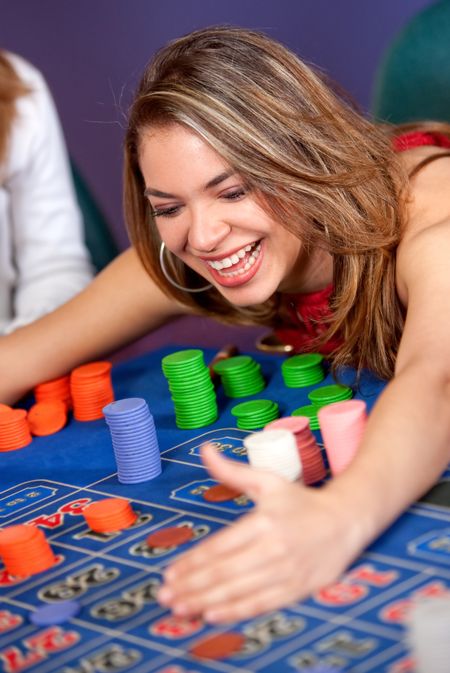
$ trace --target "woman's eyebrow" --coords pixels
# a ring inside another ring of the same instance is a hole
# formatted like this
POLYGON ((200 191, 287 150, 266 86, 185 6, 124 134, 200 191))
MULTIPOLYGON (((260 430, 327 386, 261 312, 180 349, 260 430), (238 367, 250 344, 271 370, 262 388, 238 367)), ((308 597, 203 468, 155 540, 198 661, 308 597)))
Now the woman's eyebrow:
MULTIPOLYGON (((232 170, 228 170, 221 173, 216 176, 209 181, 204 187, 204 191, 216 186, 230 177, 236 172, 232 170)), ((147 187, 144 192, 144 196, 154 196, 162 198, 176 198, 176 195, 168 193, 149 187, 147 187)))

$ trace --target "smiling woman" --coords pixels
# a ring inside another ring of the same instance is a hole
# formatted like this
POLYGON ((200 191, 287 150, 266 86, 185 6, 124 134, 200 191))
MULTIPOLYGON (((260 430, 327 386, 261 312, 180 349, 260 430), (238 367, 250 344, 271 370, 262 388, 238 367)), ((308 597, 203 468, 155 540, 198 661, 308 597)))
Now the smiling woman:
POLYGON ((210 447, 203 449, 204 462, 215 479, 253 499, 257 506, 234 525, 202 542, 169 567, 158 599, 179 615, 199 614, 214 622, 245 618, 292 602, 335 580, 354 558, 413 501, 432 485, 448 461, 450 434, 450 278, 447 270, 450 253, 450 128, 443 124, 417 124, 406 129, 374 125, 336 95, 325 81, 287 49, 260 33, 237 28, 213 27, 185 36, 162 48, 145 71, 131 109, 125 144, 125 210, 133 247, 105 269, 83 293, 53 314, 0 341, 0 396, 6 403, 37 383, 60 375, 143 334, 179 313, 205 314, 229 322, 282 326, 297 336, 298 351, 322 350, 334 366, 366 367, 390 381, 372 411, 358 454, 347 470, 318 490, 286 482, 284 478, 224 459, 210 447))

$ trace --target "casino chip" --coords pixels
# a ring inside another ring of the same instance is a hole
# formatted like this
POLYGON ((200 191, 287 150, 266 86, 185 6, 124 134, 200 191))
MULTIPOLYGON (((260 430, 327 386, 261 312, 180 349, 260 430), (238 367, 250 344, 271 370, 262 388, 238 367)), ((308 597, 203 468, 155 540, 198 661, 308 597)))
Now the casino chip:
POLYGON ((82 513, 90 529, 96 532, 106 532, 104 533, 119 531, 127 528, 135 523, 137 516, 128 501, 122 498, 107 498, 90 504, 83 509, 82 513))
POLYGON ((162 358, 162 370, 168 382, 169 388, 174 405, 176 425, 181 429, 193 429, 203 427, 215 422, 219 416, 215 391, 209 370, 205 363, 202 350, 196 349, 189 349, 175 352, 162 358))
POLYGON ((448 595, 417 599, 411 603, 410 609, 406 619, 407 633, 407 641, 411 650, 415 664, 414 671, 418 673, 448 673, 450 658, 450 599, 448 595))
POLYGON ((74 369, 71 373, 70 378, 70 386, 73 405, 74 418, 79 421, 89 421, 103 418, 103 407, 114 400, 114 393, 111 378, 111 363, 106 361, 99 361, 83 365, 74 369))
POLYGON ((37 527, 20 524, 6 527, 0 530, 0 554, 8 574, 19 577, 27 577, 47 570, 53 566, 56 562, 56 558, 42 530, 37 527))
POLYGON ((213 502, 217 503, 229 501, 233 500, 238 497, 243 493, 224 484, 216 484, 205 490, 202 494, 203 499, 209 502, 213 502))
POLYGON ((296 416, 308 417, 309 421, 310 429, 313 430, 318 430, 320 427, 317 412, 318 412, 318 408, 312 405, 305 405, 294 410, 291 415, 295 417, 296 416))
POLYGON ((174 546, 178 546, 192 540, 194 536, 194 531, 188 526, 174 526, 155 531, 147 537, 146 542, 149 547, 156 548, 168 548, 174 546))
POLYGON ((302 466, 302 477, 305 485, 310 485, 323 480, 326 476, 326 470, 321 450, 317 443, 315 438, 310 429, 309 424, 309 418, 300 416, 291 416, 278 419, 268 424, 264 430, 283 429, 289 430, 294 434, 302 466))
POLYGON ((294 481, 300 477, 302 472, 302 468, 294 434, 290 430, 284 429, 274 429, 272 430, 266 430, 248 435, 244 439, 244 445, 247 451, 248 459, 252 466, 264 470, 272 472, 281 476, 290 481, 294 481))
POLYGON ((31 443, 32 439, 27 418, 27 414, 25 410, 8 408, 5 404, 0 413, 0 452, 10 451, 22 448, 31 443))
POLYGON ((292 388, 307 387, 320 382, 324 379, 325 373, 322 366, 323 356, 317 353, 310 353, 308 354, 301 354, 290 357, 282 363, 281 370, 283 379, 286 386, 292 388))
POLYGON ((244 397, 253 395, 262 391, 265 386, 265 382, 261 372, 261 366, 251 357, 247 355, 238 355, 221 361, 215 364, 213 368, 215 373, 219 374, 224 391, 227 396, 233 398, 244 397))
POLYGON ((253 430, 262 428, 270 422, 278 418, 279 412, 278 404, 269 400, 259 399, 240 403, 234 406, 231 410, 231 414, 237 418, 237 427, 246 430, 253 430))
POLYGON ((65 404, 67 409, 72 408, 72 401, 70 387, 70 375, 66 375, 61 377, 41 383, 34 388, 34 394, 36 402, 61 401, 65 404))
POLYGON ((31 433, 36 436, 44 436, 53 434, 59 431, 66 425, 67 419, 67 407, 65 402, 61 400, 47 400, 49 401, 39 402, 32 406, 28 413, 28 422, 31 433))
POLYGON ((366 403, 362 400, 348 400, 324 406, 317 411, 323 440, 332 474, 337 475, 346 469, 356 454, 363 437, 367 421, 366 403))
POLYGON ((126 398, 112 403, 104 407, 103 412, 111 434, 112 443, 117 466, 118 477, 119 483, 130 484, 144 482, 160 475, 162 470, 160 453, 154 421, 147 404, 143 398, 126 398))
POLYGON ((35 626, 49 626, 61 624, 76 616, 81 611, 81 606, 79 602, 74 600, 67 600, 55 604, 45 605, 36 609, 34 612, 29 613, 29 619, 35 626))
POLYGON ((198 642, 189 649, 189 653, 194 656, 199 658, 215 660, 224 659, 242 650, 246 639, 243 634, 235 632, 228 632, 213 635, 198 642))
POLYGON ((315 407, 320 408, 326 405, 352 398, 353 393, 351 387, 339 384, 332 384, 334 385, 323 386, 315 389, 308 394, 308 398, 315 407))

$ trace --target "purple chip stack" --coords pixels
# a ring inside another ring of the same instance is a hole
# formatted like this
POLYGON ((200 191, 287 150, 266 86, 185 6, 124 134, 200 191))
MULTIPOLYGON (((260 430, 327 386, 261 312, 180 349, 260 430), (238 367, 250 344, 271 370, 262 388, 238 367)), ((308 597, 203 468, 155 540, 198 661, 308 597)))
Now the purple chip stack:
POLYGON ((132 484, 147 481, 161 474, 161 461, 154 421, 145 400, 141 398, 128 398, 112 402, 103 408, 106 422, 110 430, 117 468, 119 482, 126 484, 132 484))

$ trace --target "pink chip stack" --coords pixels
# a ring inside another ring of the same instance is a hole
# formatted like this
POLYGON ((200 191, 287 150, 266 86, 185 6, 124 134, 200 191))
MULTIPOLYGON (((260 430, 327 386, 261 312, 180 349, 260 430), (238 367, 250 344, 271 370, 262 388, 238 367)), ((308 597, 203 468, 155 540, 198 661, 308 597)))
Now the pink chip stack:
POLYGON ((303 470, 302 478, 305 485, 310 485, 318 482, 324 479, 326 475, 326 471, 321 451, 310 429, 309 422, 309 418, 298 416, 291 416, 278 419, 265 426, 265 430, 284 429, 290 430, 294 434, 303 470))
POLYGON ((353 459, 359 447, 367 422, 366 402, 354 399, 334 403, 323 407, 318 412, 318 416, 323 440, 327 454, 332 475, 336 475, 344 471, 353 459))

